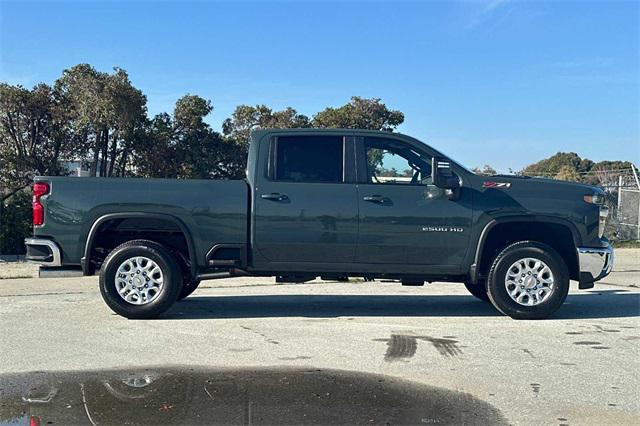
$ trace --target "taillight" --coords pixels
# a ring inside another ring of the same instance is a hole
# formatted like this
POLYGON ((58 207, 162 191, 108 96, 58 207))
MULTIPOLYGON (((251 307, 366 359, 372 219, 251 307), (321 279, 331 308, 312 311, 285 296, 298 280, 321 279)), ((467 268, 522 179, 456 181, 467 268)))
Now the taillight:
POLYGON ((45 182, 36 182, 33 186, 32 213, 33 211, 33 225, 38 226, 43 225, 44 221, 44 208, 40 200, 42 196, 49 193, 49 184, 45 182))

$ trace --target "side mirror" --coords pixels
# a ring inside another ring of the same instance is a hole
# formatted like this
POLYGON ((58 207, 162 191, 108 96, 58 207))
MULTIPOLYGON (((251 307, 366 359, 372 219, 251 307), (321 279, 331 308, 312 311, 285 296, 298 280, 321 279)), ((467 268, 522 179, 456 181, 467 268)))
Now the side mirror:
POLYGON ((448 159, 440 157, 434 157, 432 160, 432 181, 435 186, 447 190, 457 190, 460 186, 460 181, 457 175, 453 173, 450 162, 448 159))

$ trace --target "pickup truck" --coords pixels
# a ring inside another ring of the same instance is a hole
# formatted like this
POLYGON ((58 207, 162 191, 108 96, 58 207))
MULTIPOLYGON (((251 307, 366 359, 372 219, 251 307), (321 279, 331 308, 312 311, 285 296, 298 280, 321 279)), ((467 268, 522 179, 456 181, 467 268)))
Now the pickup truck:
POLYGON ((123 178, 36 177, 33 187, 34 236, 26 239, 27 259, 41 264, 41 276, 71 272, 86 275, 99 274, 99 286, 105 302, 114 312, 128 318, 155 318, 195 290, 201 280, 239 276, 275 276, 282 281, 304 282, 317 277, 343 279, 350 276, 395 279, 406 285, 421 285, 431 281, 462 282, 473 296, 493 304, 499 311, 516 319, 546 318, 558 309, 567 297, 570 279, 577 281, 580 289, 590 288, 611 271, 614 251, 603 233, 607 212, 602 189, 582 184, 518 176, 478 176, 431 147, 403 134, 349 129, 267 129, 251 133, 245 180, 186 180, 123 178))

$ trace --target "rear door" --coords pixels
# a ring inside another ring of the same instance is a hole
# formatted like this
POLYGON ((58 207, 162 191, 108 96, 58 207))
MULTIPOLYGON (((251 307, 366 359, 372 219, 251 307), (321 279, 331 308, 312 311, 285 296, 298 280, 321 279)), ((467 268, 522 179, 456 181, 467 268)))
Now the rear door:
POLYGON ((324 135, 303 133, 297 134, 290 133, 271 137, 268 143, 268 151, 263 147, 261 154, 264 160, 258 170, 257 183, 253 196, 254 210, 253 246, 256 254, 254 265, 260 268, 277 268, 281 270, 309 270, 310 263, 328 265, 354 262, 357 241, 358 219, 357 211, 358 207, 354 165, 355 152, 353 138, 335 133, 324 135))
POLYGON ((450 200, 443 190, 431 184, 431 156, 414 145, 398 139, 379 137, 358 138, 358 162, 363 165, 359 170, 359 181, 358 198, 360 219, 359 238, 356 261, 360 263, 382 265, 391 265, 395 264, 424 266, 424 271, 433 271, 432 265, 461 265, 468 246, 472 214, 471 193, 463 190, 458 200, 450 200))

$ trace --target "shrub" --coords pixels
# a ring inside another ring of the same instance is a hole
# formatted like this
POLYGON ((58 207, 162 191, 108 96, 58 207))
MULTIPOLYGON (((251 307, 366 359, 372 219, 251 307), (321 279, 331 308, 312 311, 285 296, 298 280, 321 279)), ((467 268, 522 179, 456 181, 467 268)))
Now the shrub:
POLYGON ((31 201, 31 196, 29 191, 25 190, 14 195, 4 202, 0 207, 0 254, 25 254, 24 239, 32 234, 31 201))

